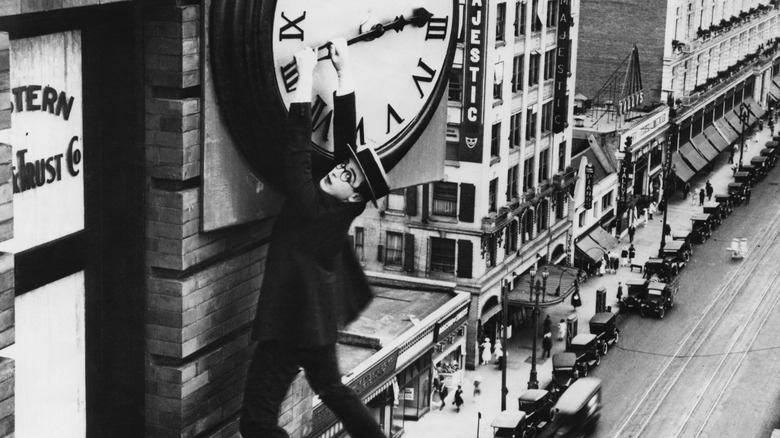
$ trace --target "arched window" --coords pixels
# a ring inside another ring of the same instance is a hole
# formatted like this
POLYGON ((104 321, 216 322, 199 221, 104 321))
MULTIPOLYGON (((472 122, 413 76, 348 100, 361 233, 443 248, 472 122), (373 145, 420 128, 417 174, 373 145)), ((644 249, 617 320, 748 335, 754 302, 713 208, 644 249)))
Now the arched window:
POLYGON ((545 198, 538 204, 536 217, 537 221, 537 233, 540 233, 544 230, 548 228, 549 204, 549 199, 545 198))

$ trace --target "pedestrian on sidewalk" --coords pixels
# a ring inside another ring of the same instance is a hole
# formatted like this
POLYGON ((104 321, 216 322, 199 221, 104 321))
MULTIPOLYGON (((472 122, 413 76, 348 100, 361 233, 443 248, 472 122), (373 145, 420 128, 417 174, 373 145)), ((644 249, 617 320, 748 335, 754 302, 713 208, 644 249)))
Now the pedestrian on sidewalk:
POLYGON ((731 167, 732 173, 734 177, 736 172, 738 168, 738 167, 736 163, 734 163, 731 167))
POLYGON ((473 379, 473 387, 474 385, 473 393, 473 397, 474 401, 478 401, 477 400, 481 394, 481 387, 480 387, 482 380, 482 376, 480 375, 476 375, 473 379))
POLYGON ((633 244, 630 244, 628 251, 629 265, 633 263, 633 259, 635 258, 636 254, 636 250, 633 244))
POLYGON ((763 120, 759 120, 758 124, 759 126, 759 132, 762 131, 763 131, 763 120))
POLYGON ((653 217, 655 212, 657 208, 657 203, 654 201, 652 201, 648 210, 649 216, 649 220, 653 220, 653 217))
POLYGON ((623 248, 621 251, 621 262, 620 260, 621 266, 628 266, 628 252, 627 248, 623 248))
POLYGON ((551 331, 551 326, 552 324, 551 319, 549 314, 547 314, 545 319, 543 323, 543 329, 545 333, 551 331))
POLYGON ((686 182, 683 188, 683 199, 689 198, 688 197, 691 187, 689 182, 686 182))
POLYGON ((492 345, 489 338, 486 337, 481 345, 483 349, 481 359, 481 364, 483 365, 487 364, 491 361, 492 353, 492 345))
POLYGON ((498 367, 499 370, 503 369, 504 354, 503 347, 501 341, 497 339, 493 348, 493 352, 494 362, 498 367))
POLYGON ((667 222, 664 226, 664 235, 669 236, 671 236, 671 227, 667 222))
POLYGON ((581 299, 578 291, 576 290, 575 290, 571 297, 571 303, 575 310, 582 305, 581 299))
POLYGON ((620 302, 622 298, 623 293, 622 286, 622 282, 619 282, 618 284, 616 297, 618 302, 620 302))
POLYGON ((543 350, 542 354, 542 358, 546 357, 549 358, 551 354, 552 342, 551 332, 547 331, 544 335, 542 343, 543 350))
POLYGON ((460 408, 464 403, 464 401, 462 397, 463 391, 461 385, 458 385, 458 387, 455 392, 454 395, 454 399, 453 403, 456 407, 457 412, 461 411, 460 410, 460 408))
POLYGON ((561 319, 559 323, 558 324, 558 341, 562 341, 565 339, 567 328, 566 323, 564 319, 561 319))
POLYGON ((708 179, 705 186, 706 190, 707 200, 710 201, 714 191, 712 186, 708 179))
POLYGON ((599 261, 598 269, 599 275, 599 276, 603 276, 606 272, 606 264, 604 260, 603 259, 599 261))
POLYGON ((699 206, 703 206, 705 195, 705 191, 702 187, 699 192, 699 206))
POLYGON ((445 383, 443 381, 439 390, 439 391, 441 403, 440 408, 440 412, 444 407, 446 403, 446 398, 448 394, 448 389, 445 383))
POLYGON ((628 230, 629 240, 630 243, 633 243, 633 241, 636 230, 635 226, 633 224, 631 225, 630 225, 628 230))

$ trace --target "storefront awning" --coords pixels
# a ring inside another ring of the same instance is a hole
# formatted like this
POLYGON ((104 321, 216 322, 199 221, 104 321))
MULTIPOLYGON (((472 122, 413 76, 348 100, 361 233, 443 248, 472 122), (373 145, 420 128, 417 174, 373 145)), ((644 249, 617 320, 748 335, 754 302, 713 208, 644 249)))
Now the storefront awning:
POLYGON ((744 99, 744 103, 746 103, 751 113, 752 113, 750 119, 752 124, 758 119, 762 118, 766 112, 754 99, 753 97, 749 97, 744 99))
POLYGON ((680 155, 684 158, 693 169, 697 172, 707 165, 708 161, 696 150, 690 142, 683 145, 679 150, 680 155))
POLYGON ((598 226, 587 235, 581 236, 576 244, 576 248, 594 261, 602 258, 604 254, 614 248, 618 244, 618 240, 600 226, 598 226))
POLYGON ((719 151, 714 148, 707 139, 704 134, 705 133, 700 133, 692 139, 692 143, 695 149, 702 155, 710 162, 719 154, 719 151))
POLYGON ((687 182, 694 176, 696 172, 687 165, 676 152, 672 157, 672 162, 675 169, 675 173, 683 182, 687 182))
POLYGON ((736 141, 739 136, 738 132, 735 131, 733 127, 732 128, 724 116, 713 123, 717 126, 719 131, 727 141, 729 145, 736 141))
POLYGON ((771 83, 770 89, 769 91, 772 95, 776 101, 780 101, 780 85, 773 79, 771 83))
POLYGON ((727 149, 730 143, 730 142, 721 135, 715 126, 708 126, 704 132, 705 136, 714 147, 717 151, 721 152, 727 149))
POLYGON ((733 111, 735 110, 730 110, 724 115, 724 119, 728 122, 728 124, 733 131, 739 135, 742 131, 742 126, 738 114, 733 111))

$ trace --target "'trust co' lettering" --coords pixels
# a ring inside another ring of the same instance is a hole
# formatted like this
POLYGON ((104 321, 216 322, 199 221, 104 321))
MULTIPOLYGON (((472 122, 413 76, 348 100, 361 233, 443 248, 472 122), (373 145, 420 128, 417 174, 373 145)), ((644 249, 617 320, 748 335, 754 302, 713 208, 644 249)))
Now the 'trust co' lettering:
POLYGON ((63 160, 68 173, 72 177, 77 176, 80 172, 80 164, 82 160, 82 154, 81 150, 75 147, 75 143, 79 140, 79 136, 73 136, 70 141, 64 154, 57 154, 51 157, 36 159, 32 161, 27 161, 27 149, 23 149, 16 152, 17 163, 13 168, 13 189, 15 194, 34 189, 62 180, 63 172, 63 160))

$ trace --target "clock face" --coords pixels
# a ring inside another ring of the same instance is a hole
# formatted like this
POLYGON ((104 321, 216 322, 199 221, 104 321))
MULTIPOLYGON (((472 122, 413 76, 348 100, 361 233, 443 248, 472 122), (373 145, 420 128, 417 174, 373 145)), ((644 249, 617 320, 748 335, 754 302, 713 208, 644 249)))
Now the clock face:
POLYGON ((425 130, 446 89, 455 47, 454 31, 458 23, 458 0, 212 0, 210 21, 209 52, 215 87, 221 114, 235 141, 251 165, 262 175, 272 181, 281 182, 281 158, 286 139, 282 132, 289 106, 296 89, 297 69, 292 56, 304 46, 318 48, 319 62, 314 71, 314 88, 312 98, 312 145, 324 156, 331 155, 333 148, 333 93, 337 87, 337 75, 328 57, 327 42, 341 36, 348 41, 356 98, 356 144, 374 146, 388 171, 397 163, 425 130), (385 32, 377 32, 375 25, 382 25, 385 32))
MULTIPOLYGON (((305 46, 319 48, 318 58, 326 58, 329 54, 325 44, 334 38, 357 39, 371 30, 372 25, 395 26, 373 40, 351 42, 349 49, 356 92, 357 144, 374 144, 380 156, 390 153, 404 141, 438 100, 437 85, 446 85, 446 75, 449 69, 448 49, 457 5, 452 0, 397 0, 393 1, 339 0, 318 1, 304 0, 277 0, 274 14, 273 47, 276 81, 284 106, 288 107, 294 94, 297 77, 292 55, 305 46), (413 21, 415 17, 421 21, 416 25, 406 21, 413 21)), ((314 145, 326 153, 333 150, 331 128, 333 92, 337 87, 336 72, 329 59, 321 59, 314 71, 314 90, 312 98, 313 129, 312 138, 314 145)))

